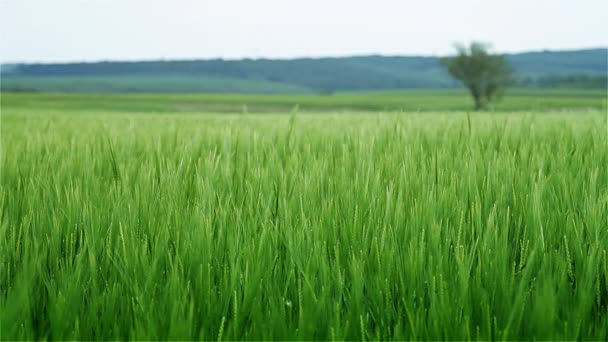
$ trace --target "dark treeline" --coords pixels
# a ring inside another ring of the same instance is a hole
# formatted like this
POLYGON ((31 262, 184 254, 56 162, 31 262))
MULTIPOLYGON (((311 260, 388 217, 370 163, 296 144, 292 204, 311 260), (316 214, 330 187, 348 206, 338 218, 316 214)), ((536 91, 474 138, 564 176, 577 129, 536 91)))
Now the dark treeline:
POLYGON ((50 76, 173 76, 222 77, 293 84, 321 91, 350 90, 451 87, 456 84, 439 68, 435 58, 413 57, 390 57, 370 56, 365 57, 276 60, 264 59, 224 60, 162 61, 140 62, 115 62, 52 64, 31 64, 18 66, 8 77, 25 76, 33 77, 50 76))
MULTIPOLYGON (((41 90, 80 91, 86 81, 86 89, 95 92, 150 91, 219 91, 254 92, 257 84, 272 92, 281 93, 283 88, 293 91, 330 93, 335 91, 450 88, 458 87, 459 83, 451 79, 436 57, 361 56, 337 58, 306 58, 286 60, 267 59, 162 61, 74 63, 56 64, 19 64, 3 68, 2 90, 41 90), (154 89, 145 83, 156 82, 154 89)), ((517 86, 595 88, 606 87, 606 62, 608 57, 606 48, 572 51, 544 51, 507 55, 507 61, 514 67, 517 86)))
POLYGON ((608 88, 608 77, 605 75, 587 75, 583 74, 581 75, 567 75, 563 76, 557 75, 552 75, 535 78, 529 77, 525 77, 517 80, 516 85, 522 87, 556 88, 567 88, 590 89, 604 89, 608 88))

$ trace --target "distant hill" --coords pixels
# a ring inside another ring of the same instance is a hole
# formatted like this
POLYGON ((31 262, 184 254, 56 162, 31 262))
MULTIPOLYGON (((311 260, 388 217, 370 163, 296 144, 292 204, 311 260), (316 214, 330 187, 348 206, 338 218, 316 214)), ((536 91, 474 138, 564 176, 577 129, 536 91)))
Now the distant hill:
MULTIPOLYGON (((14 64, 2 66, 1 91, 107 92, 171 92, 178 93, 201 92, 258 93, 327 93, 343 91, 453 88, 461 86, 451 79, 435 57, 369 56, 333 58, 303 58, 287 60, 258 59, 226 60, 143 61, 139 62, 107 62, 52 64, 14 64)), ((534 87, 606 88, 607 78, 608 48, 567 51, 547 51, 510 54, 506 56, 516 72, 517 86, 534 87)))

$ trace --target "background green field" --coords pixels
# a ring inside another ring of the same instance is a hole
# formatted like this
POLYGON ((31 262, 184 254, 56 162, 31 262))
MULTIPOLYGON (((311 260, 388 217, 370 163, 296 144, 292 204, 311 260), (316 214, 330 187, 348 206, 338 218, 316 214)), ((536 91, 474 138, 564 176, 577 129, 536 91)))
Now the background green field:
POLYGON ((286 97, 227 95, 102 95, 2 94, 1 138, 0 317, 2 339, 77 339, 334 340, 441 340, 445 339, 562 340, 606 340, 608 331, 608 149, 605 93, 572 93, 513 94, 491 112, 468 114, 443 108, 469 108, 464 94, 423 92, 286 97), (242 112, 243 103, 251 110, 271 109, 263 115, 242 112), (235 108, 241 113, 207 113, 235 108), (282 107, 289 111, 297 103, 299 111, 277 113, 282 107), (387 108, 408 110, 379 114, 387 108), (339 112, 346 107, 360 112, 339 112))
MULTIPOLYGON (((2 93, 1 104, 4 109, 47 110, 61 112, 81 112, 96 111, 119 112, 193 113, 210 112, 289 112, 295 108, 299 111, 448 111, 458 110, 463 111, 472 109, 472 100, 465 90, 413 90, 409 91, 360 92, 340 93, 329 95, 257 95, 235 94, 174 94, 58 94, 36 93, 2 93)), ((564 111, 576 109, 606 110, 608 93, 604 90, 538 89, 509 89, 503 100, 489 107, 493 111, 544 111, 549 110, 564 111)))

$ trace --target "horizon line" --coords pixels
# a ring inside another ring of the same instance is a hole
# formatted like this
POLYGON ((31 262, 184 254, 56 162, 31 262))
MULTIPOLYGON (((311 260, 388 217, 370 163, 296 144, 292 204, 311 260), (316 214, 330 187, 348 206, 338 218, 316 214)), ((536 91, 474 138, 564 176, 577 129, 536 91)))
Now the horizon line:
MULTIPOLYGON (((110 63, 127 63, 150 62, 177 62, 200 61, 212 61, 216 60, 227 61, 287 61, 311 59, 315 60, 326 59, 356 58, 365 57, 377 57, 396 58, 400 57, 409 58, 438 58, 452 55, 446 54, 395 54, 373 53, 364 53, 360 54, 344 54, 308 56, 279 57, 263 56, 223 57, 219 56, 213 57, 160 57, 129 59, 104 59, 76 60, 48 61, 37 61, 33 60, 27 61, 12 61, 6 62, 0 61, 0 65, 18 65, 31 64, 42 65, 65 64, 87 64, 110 63)), ((514 55, 530 53, 555 52, 570 52, 590 50, 599 50, 603 49, 608 51, 608 46, 594 46, 592 47, 568 48, 544 48, 504 52, 495 52, 502 55, 514 55)))

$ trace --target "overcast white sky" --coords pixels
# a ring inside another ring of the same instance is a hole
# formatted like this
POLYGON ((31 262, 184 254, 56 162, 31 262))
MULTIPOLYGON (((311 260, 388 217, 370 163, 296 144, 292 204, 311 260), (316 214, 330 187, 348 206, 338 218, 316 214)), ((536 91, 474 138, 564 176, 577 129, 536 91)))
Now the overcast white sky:
POLYGON ((452 53, 454 42, 482 41, 491 43, 495 51, 506 52, 547 49, 569 49, 608 46, 608 0, 418 0, 414 1, 370 0, 215 0, 0 0, 0 54, 2 62, 43 62, 112 60, 268 57, 283 58, 307 56, 333 56, 371 54, 406 55, 434 55, 452 53))

